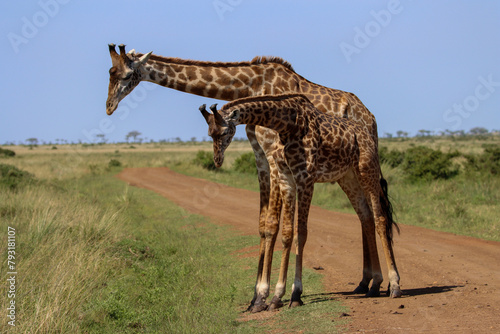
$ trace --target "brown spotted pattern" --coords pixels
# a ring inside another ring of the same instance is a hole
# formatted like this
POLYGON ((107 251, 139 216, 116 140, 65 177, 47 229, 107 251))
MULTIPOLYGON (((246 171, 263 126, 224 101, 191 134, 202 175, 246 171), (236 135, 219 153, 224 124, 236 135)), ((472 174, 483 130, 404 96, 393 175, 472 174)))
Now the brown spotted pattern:
MULTIPOLYGON (((110 116, 116 109, 120 101, 125 97, 142 81, 149 81, 170 88, 198 95, 225 100, 233 100, 241 98, 271 94, 302 93, 321 111, 353 120, 364 130, 368 132, 377 144, 377 128, 375 118, 354 94, 329 88, 310 82, 295 72, 291 65, 280 58, 272 57, 257 57, 248 62, 208 62, 188 60, 151 55, 145 63, 139 62, 145 55, 132 52, 126 53, 124 46, 120 46, 120 55, 116 53, 114 44, 110 44, 110 53, 112 60, 106 110, 110 116)), ((246 132, 256 157, 260 190, 260 213, 259 217, 260 251, 256 286, 268 282, 270 278, 269 273, 263 274, 265 248, 273 250, 275 239, 266 243, 266 235, 278 233, 282 206, 286 211, 288 203, 283 203, 281 192, 289 187, 290 175, 280 175, 280 167, 283 163, 282 155, 278 149, 278 140, 275 132, 266 128, 254 125, 247 125, 246 132)), ((361 286, 370 281, 370 256, 366 243, 363 242, 364 265, 361 286)), ((282 262, 280 271, 283 272, 288 264, 282 262)), ((255 293, 251 307, 257 298, 255 293)), ((277 291, 283 288, 276 286, 277 291)))
MULTIPOLYGON (((235 133, 234 128, 239 124, 256 125, 277 131, 279 139, 276 160, 281 162, 280 170, 282 186, 281 197, 284 203, 283 220, 283 231, 284 257, 281 262, 287 262, 293 238, 297 251, 296 272, 291 301, 292 306, 301 305, 302 281, 301 277, 303 250, 307 237, 307 220, 315 182, 338 182, 349 198, 362 223, 365 243, 370 255, 366 276, 373 279, 372 287, 368 292, 370 296, 377 296, 382 282, 382 275, 376 251, 375 230, 380 237, 386 257, 390 282, 390 296, 400 298, 399 275, 397 270, 388 229, 392 229, 392 216, 380 201, 387 200, 380 182, 380 169, 376 142, 368 131, 352 120, 321 112, 302 94, 287 94, 247 98, 234 101, 227 104, 219 111, 212 107, 213 114, 208 113, 202 105, 201 109, 209 126, 209 133, 214 140, 214 158, 222 165, 224 152, 235 133), (296 196, 298 200, 298 220, 294 230, 294 207, 296 196)), ((268 281, 256 287, 257 296, 253 307, 266 308, 268 281)), ((282 306, 281 298, 285 292, 286 272, 280 272, 278 286, 280 290, 271 301, 271 308, 282 306)), ((266 240, 269 245, 275 242, 277 231, 277 224, 266 227, 266 240)), ((263 275, 269 273, 272 249, 265 248, 263 275)))

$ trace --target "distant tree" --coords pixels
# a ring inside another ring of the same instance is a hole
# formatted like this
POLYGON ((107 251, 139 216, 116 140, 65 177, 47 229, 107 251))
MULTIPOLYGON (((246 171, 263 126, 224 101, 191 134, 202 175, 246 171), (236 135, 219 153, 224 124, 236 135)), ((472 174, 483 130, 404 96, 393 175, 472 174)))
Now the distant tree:
POLYGON ((140 132, 134 130, 134 131, 129 132, 126 136, 126 141, 128 142, 130 138, 133 138, 135 143, 136 141, 138 136, 142 135, 141 134, 140 132))
POLYGON ((105 138, 105 134, 97 134, 96 137, 99 138, 101 143, 104 144, 109 140, 105 138))
POLYGON ((401 138, 401 137, 405 138, 408 137, 408 132, 407 132, 400 130, 399 131, 398 130, 396 134, 397 136, 397 137, 401 138))
POLYGON ((486 128, 480 127, 476 127, 471 129, 470 129, 469 133, 473 135, 483 135, 488 133, 488 130, 486 128))
POLYGON ((418 131, 420 133, 416 135, 419 136, 421 137, 424 136, 430 136, 432 132, 433 131, 427 130, 422 129, 418 131))
POLYGON ((392 133, 385 133, 384 135, 385 137, 390 139, 391 138, 393 137, 392 133))
POLYGON ((29 143, 29 145, 32 147, 37 145, 38 143, 38 139, 36 138, 29 138, 25 140, 29 143))

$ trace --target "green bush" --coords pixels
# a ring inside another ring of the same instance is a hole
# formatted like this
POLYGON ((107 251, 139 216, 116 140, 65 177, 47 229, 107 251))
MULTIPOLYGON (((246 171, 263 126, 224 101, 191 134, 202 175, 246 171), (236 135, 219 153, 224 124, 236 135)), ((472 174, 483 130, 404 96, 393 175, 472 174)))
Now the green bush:
POLYGON ((451 159, 457 155, 456 153, 446 154, 437 150, 422 146, 419 146, 408 149, 404 154, 404 159, 401 165, 402 168, 407 175, 411 182, 423 179, 427 180, 444 179, 448 179, 458 174, 458 168, 453 166, 451 159))
POLYGON ((255 174, 256 176, 257 172, 255 156, 253 152, 248 152, 241 155, 237 158, 233 164, 233 169, 238 172, 242 173, 255 174))
POLYGON ((389 151, 387 147, 380 147, 379 150, 379 159, 381 163, 385 163, 389 165, 393 168, 394 168, 400 165, 404 160, 404 153, 396 150, 390 151, 389 151))
POLYGON ((7 149, 0 148, 0 156, 10 157, 15 156, 15 152, 11 150, 7 149))
POLYGON ((122 166, 122 164, 119 160, 115 159, 111 159, 108 164, 109 169, 110 168, 114 167, 118 167, 122 166))
POLYGON ((25 184, 30 182, 34 179, 33 175, 25 171, 21 170, 14 166, 6 164, 0 164, 0 186, 9 188, 9 189, 13 190, 17 189, 20 185, 25 184))
POLYGON ((192 162, 196 165, 203 167, 205 169, 212 171, 217 169, 214 162, 213 158, 213 154, 209 152, 201 150, 199 150, 196 155, 192 162))
POLYGON ((495 175, 500 175, 500 145, 485 144, 483 145, 484 151, 481 155, 470 155, 466 157, 468 161, 466 169, 479 172, 484 172, 495 175))

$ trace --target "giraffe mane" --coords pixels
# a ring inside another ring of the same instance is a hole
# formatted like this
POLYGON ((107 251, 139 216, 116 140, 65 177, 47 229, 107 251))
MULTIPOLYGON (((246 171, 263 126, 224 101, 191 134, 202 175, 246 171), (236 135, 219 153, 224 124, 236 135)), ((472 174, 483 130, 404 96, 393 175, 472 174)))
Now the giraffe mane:
MULTIPOLYGON (((251 61, 235 62, 218 62, 202 61, 160 56, 158 55, 152 54, 149 59, 158 61, 162 62, 179 64, 184 65, 206 66, 219 67, 232 67, 247 66, 263 64, 277 64, 281 65, 295 73, 295 71, 290 63, 283 59, 279 57, 269 56, 258 56, 254 57, 251 61)), ((144 54, 140 53, 137 53, 136 56, 140 57, 144 54)))
POLYGON ((257 101, 260 102, 265 101, 269 101, 284 100, 286 99, 299 97, 309 101, 309 100, 305 95, 297 93, 292 93, 290 94, 267 95, 255 96, 253 96, 239 99, 226 103, 221 109, 225 110, 244 103, 249 103, 257 101))

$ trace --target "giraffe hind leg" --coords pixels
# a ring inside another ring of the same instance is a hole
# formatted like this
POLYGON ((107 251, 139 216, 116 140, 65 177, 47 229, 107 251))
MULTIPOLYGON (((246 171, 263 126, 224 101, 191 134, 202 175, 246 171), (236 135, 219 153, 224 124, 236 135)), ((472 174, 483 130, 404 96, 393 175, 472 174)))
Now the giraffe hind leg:
POLYGON ((380 174, 367 173, 360 173, 359 178, 365 192, 370 200, 372 212, 375 222, 375 229, 380 238, 386 261, 388 271, 388 275, 390 287, 390 296, 394 298, 401 297, 402 293, 399 284, 399 276, 392 246, 392 232, 391 230, 394 225, 392 221, 392 214, 387 211, 387 205, 383 205, 380 199, 387 200, 386 195, 381 186, 380 174))
POLYGON ((350 171, 341 179, 337 181, 349 199, 360 220, 362 229, 363 261, 363 270, 362 279, 359 284, 353 292, 356 294, 366 294, 367 297, 376 297, 380 295, 380 286, 383 280, 376 244, 375 229, 374 220, 368 202, 361 186, 355 174, 350 171), (372 281, 372 287, 369 287, 370 281, 372 281))

